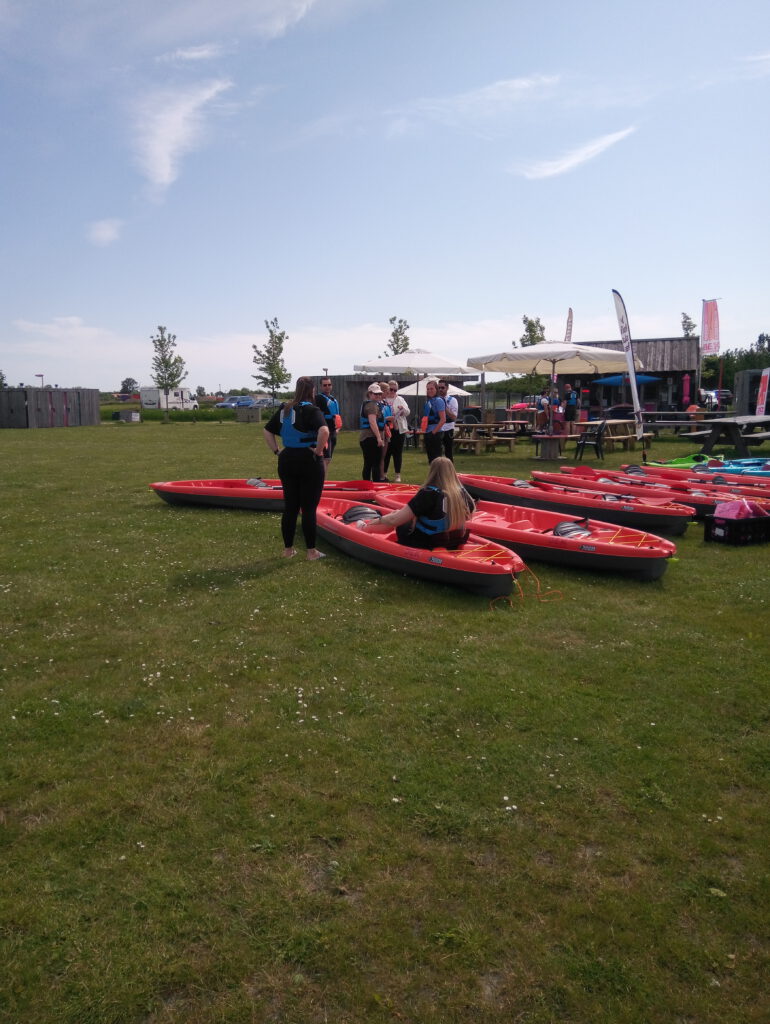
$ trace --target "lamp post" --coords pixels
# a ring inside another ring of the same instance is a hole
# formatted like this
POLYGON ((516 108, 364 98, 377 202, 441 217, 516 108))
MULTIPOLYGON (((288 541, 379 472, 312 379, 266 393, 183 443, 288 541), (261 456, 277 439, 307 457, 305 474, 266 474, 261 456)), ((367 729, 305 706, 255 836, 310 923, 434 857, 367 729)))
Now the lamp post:
POLYGON ((40 378, 41 382, 40 386, 41 386, 42 389, 44 386, 44 376, 41 372, 40 374, 35 374, 36 377, 40 378))

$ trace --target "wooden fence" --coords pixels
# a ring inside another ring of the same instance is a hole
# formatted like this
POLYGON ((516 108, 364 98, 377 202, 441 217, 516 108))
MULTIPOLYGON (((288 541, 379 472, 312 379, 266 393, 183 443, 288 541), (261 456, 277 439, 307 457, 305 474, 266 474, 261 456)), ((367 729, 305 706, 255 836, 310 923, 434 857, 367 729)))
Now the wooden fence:
POLYGON ((93 389, 8 388, 0 390, 0 428, 33 428, 96 425, 100 423, 99 390, 93 389))

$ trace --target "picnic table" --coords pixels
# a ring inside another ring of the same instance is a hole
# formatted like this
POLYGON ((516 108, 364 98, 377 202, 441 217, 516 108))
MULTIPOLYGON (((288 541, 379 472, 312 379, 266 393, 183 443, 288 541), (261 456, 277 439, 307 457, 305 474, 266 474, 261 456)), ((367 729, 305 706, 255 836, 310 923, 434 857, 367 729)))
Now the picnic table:
MULTIPOLYGON (((637 440, 635 419, 607 419, 603 441, 604 448, 608 451, 613 451, 617 445, 625 450, 635 450, 637 440)), ((574 439, 585 430, 595 428, 599 420, 574 422, 570 424, 577 429, 577 434, 569 434, 568 438, 574 439)), ((641 439, 643 443, 653 437, 652 432, 644 432, 641 439)))
POLYGON ((700 453, 709 454, 717 444, 735 448, 739 458, 749 458, 751 453, 748 446, 758 444, 770 439, 770 415, 744 415, 713 419, 704 424, 703 429, 682 433, 678 436, 704 440, 700 453))

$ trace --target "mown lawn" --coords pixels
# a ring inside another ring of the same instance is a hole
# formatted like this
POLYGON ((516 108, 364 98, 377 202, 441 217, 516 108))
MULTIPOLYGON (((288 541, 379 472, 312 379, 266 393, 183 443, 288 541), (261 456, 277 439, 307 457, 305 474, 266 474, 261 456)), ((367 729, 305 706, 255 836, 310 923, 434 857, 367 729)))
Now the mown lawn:
MULTIPOLYGON (((0 431, 0 735, 2 740, 0 1016, 17 1023, 130 1024, 449 1022, 760 1024, 768 1019, 768 627, 770 546, 739 548, 704 543, 702 525, 692 524, 663 580, 647 584, 532 565, 548 599, 498 604, 372 569, 331 551, 321 564, 282 560, 277 515, 170 508, 146 487, 154 479, 272 475, 275 462, 250 424, 113 424, 69 430, 0 431)), ((462 468, 524 476, 532 466, 526 445, 513 455, 457 456, 462 468)), ((351 432, 338 446, 333 477, 356 478, 361 470, 356 437, 351 432)), ((405 480, 424 479, 424 458, 408 452, 405 480)), ((684 454, 683 442, 656 443, 654 455, 684 454)))

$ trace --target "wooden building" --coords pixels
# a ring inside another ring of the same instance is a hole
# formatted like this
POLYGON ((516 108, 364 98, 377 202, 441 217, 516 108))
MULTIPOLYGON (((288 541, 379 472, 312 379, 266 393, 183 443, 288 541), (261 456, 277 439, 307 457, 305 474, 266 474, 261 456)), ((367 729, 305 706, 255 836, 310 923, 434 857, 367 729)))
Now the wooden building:
MULTIPOLYGON (((687 398, 693 399, 696 393, 700 358, 700 335, 694 335, 690 337, 632 339, 634 353, 642 365, 641 373, 660 378, 657 382, 644 386, 644 403, 660 409, 681 409, 687 398)), ((603 397, 600 392, 605 389, 598 388, 587 379, 580 385, 589 388, 591 405, 599 406, 603 397)), ((619 339, 615 341, 594 341, 581 343, 587 346, 623 351, 622 343, 619 339)))

